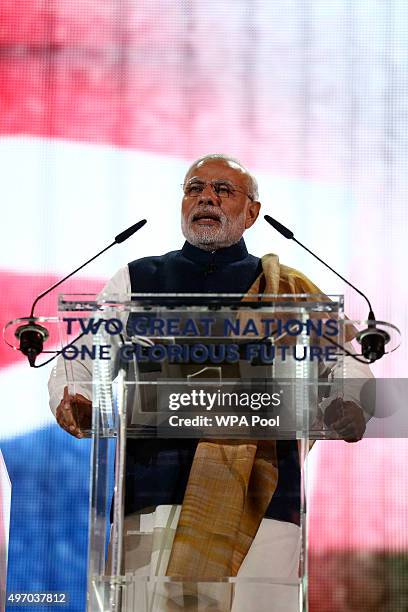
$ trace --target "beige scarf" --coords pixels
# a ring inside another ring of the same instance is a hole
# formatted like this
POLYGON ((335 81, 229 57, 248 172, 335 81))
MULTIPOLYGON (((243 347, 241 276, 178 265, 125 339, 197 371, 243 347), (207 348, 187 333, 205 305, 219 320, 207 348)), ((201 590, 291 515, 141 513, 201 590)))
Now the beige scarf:
MULTIPOLYGON (((200 440, 197 446, 185 494, 166 574, 186 580, 216 580, 223 577, 236 576, 240 566, 249 549, 277 486, 278 470, 275 440, 200 440)), ((322 295, 321 291, 306 277, 296 270, 280 265, 277 255, 269 254, 262 258, 263 271, 250 288, 243 301, 253 299, 253 294, 296 294, 309 293, 322 295)))

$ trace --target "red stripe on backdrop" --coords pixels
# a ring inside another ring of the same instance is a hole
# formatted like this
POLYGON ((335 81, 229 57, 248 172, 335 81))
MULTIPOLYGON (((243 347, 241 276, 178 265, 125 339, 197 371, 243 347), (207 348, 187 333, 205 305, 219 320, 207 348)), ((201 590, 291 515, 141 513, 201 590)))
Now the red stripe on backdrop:
MULTIPOLYGON (((314 119, 312 140, 306 155, 303 141, 303 114, 298 91, 287 94, 279 76, 272 77, 266 62, 255 56, 250 29, 243 15, 228 34, 224 20, 201 10, 198 3, 152 3, 71 0, 44 3, 37 0, 5 2, 1 10, 0 55, 1 112, 0 119, 0 134, 25 134, 116 145, 191 159, 209 152, 231 153, 253 167, 271 169, 276 173, 323 178, 338 175, 341 169, 333 157, 324 152, 329 127, 321 116, 314 119)), ((278 40, 272 54, 277 64, 295 56, 301 66, 303 49, 283 46, 278 40)), ((258 33, 265 44, 272 33, 267 30, 258 33)))
MULTIPOLYGON (((17 318, 29 316, 32 303, 36 296, 49 286, 56 282, 60 277, 53 275, 39 275, 0 271, 0 293, 1 297, 0 312, 0 324, 1 330, 8 321, 17 318)), ((77 278, 68 281, 62 286, 51 293, 38 303, 35 314, 46 316, 55 316, 57 312, 57 293, 97 293, 103 286, 106 281, 97 279, 77 278)), ((0 345, 0 369, 26 359, 21 353, 13 350, 1 340, 0 345)))

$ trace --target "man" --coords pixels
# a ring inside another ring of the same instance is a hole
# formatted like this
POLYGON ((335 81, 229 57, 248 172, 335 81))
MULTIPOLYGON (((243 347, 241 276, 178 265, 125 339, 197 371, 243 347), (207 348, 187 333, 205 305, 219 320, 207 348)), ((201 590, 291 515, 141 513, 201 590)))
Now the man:
MULTIPOLYGON (((276 256, 265 256, 262 260, 248 253, 242 235, 257 220, 260 209, 256 179, 237 161, 221 155, 208 155, 194 162, 185 176, 181 215, 181 225, 186 241, 182 249, 161 256, 140 258, 118 272, 103 290, 107 293, 248 293, 320 293, 317 287, 299 272, 280 265, 276 256)), ((174 575, 194 575, 193 560, 206 558, 204 553, 183 544, 183 535, 190 534, 190 539, 205 539, 204 547, 212 547, 216 534, 211 533, 212 508, 203 520, 207 526, 205 533, 198 533, 189 523, 185 508, 194 496, 190 494, 192 487, 204 481, 197 466, 220 453, 231 453, 231 462, 243 458, 233 453, 248 450, 221 445, 206 446, 195 440, 155 440, 135 440, 128 444, 125 511, 128 517, 140 516, 146 508, 176 508, 177 512, 172 531, 172 545, 169 549, 163 573, 174 575)), ((273 575, 287 581, 297 578, 299 553, 299 491, 296 484, 299 480, 297 443, 281 441, 273 449, 256 447, 253 463, 248 470, 256 469, 256 458, 262 456, 270 472, 259 472, 259 477, 269 481, 270 490, 260 514, 256 516, 248 510, 247 523, 253 523, 246 543, 234 549, 234 541, 219 544, 226 558, 236 561, 209 564, 209 575, 215 578, 230 575, 246 577, 273 575)), ((297 609, 296 590, 283 587, 273 591, 276 608, 271 607, 270 595, 266 590, 263 599, 258 587, 248 584, 247 588, 237 587, 232 605, 221 595, 207 591, 200 600, 191 596, 182 600, 171 598, 158 609, 175 610, 229 610, 245 612, 255 609, 251 599, 256 595, 258 612, 275 609, 280 612, 293 612, 297 609)), ((90 397, 86 390, 90 375, 85 368, 78 368, 78 381, 84 380, 84 392, 71 397, 64 387, 61 360, 55 374, 50 380, 51 406, 61 427, 76 437, 82 437, 81 423, 89 422, 91 411, 90 397)), ((349 441, 358 441, 365 431, 365 418, 357 402, 351 400, 329 407, 330 422, 341 437, 349 441)), ((138 568, 137 551, 129 551, 129 570, 138 568)), ((204 505, 205 490, 199 504, 204 505)), ((218 495, 213 491, 207 491, 207 495, 218 495)), ((233 520, 228 516, 227 525, 233 520)))

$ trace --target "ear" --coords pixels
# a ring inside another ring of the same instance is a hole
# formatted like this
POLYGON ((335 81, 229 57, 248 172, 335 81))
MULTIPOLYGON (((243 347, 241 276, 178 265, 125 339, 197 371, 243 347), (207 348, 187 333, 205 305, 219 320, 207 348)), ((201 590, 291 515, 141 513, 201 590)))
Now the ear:
POLYGON ((257 201, 250 201, 246 213, 245 229, 249 228, 254 224, 258 217, 261 206, 261 203, 257 201))

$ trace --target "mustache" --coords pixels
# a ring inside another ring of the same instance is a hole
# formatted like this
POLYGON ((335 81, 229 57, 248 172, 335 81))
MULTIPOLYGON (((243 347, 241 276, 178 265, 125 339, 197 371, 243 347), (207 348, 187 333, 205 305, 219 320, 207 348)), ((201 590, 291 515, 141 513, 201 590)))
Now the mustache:
POLYGON ((190 220, 194 221, 200 218, 205 217, 211 218, 220 221, 226 220, 226 215, 220 210, 210 206, 200 206, 193 210, 190 215, 190 220))

